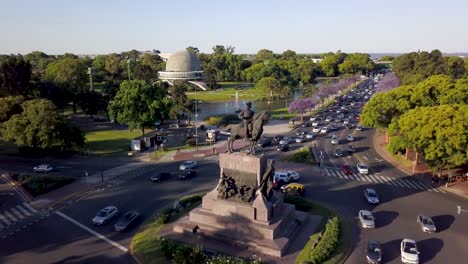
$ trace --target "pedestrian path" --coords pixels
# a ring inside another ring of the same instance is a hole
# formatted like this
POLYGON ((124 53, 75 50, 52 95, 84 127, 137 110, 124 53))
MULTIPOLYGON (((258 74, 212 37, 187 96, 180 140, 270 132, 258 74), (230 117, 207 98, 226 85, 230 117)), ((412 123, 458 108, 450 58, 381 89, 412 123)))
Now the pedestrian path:
POLYGON ((348 180, 355 180, 368 182, 373 183, 390 185, 394 187, 413 189, 421 191, 428 191, 442 193, 446 193, 446 191, 440 188, 428 186, 422 182, 415 179, 399 178, 393 178, 381 175, 378 173, 373 173, 364 175, 354 171, 350 174, 346 174, 339 169, 333 168, 323 168, 324 175, 331 177, 335 177, 348 180))
POLYGON ((3 211, 0 211, 0 231, 6 230, 7 229, 12 226, 22 222, 22 221, 39 213, 39 211, 32 207, 29 203, 23 203, 21 204, 3 211))
POLYGON ((212 156, 205 157, 204 160, 206 160, 219 161, 219 155, 210 155, 212 156))

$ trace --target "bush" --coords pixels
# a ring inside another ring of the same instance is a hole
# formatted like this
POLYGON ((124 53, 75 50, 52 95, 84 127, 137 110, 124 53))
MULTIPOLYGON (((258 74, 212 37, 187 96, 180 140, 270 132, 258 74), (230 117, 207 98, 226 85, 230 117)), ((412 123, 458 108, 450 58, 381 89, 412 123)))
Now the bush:
POLYGON ((338 245, 340 229, 340 223, 339 218, 335 216, 331 220, 330 222, 326 224, 326 228, 321 239, 318 243, 316 247, 311 251, 309 258, 308 263, 316 264, 323 263, 333 252, 338 245))
POLYGON ((206 118, 205 119, 204 121, 209 125, 215 126, 219 126, 220 125, 222 120, 222 116, 210 116, 206 118))
POLYGON ((70 177, 58 176, 36 176, 21 174, 12 174, 12 178, 16 181, 33 196, 37 196, 56 189, 66 185, 76 180, 70 177))
POLYGON ((253 260, 246 260, 232 257, 228 256, 216 256, 209 259, 206 262, 206 264, 260 264, 262 263, 261 260, 251 259, 253 260))
POLYGON ((162 237, 163 238, 159 238, 159 243, 161 252, 162 252, 167 259, 172 259, 178 248, 178 244, 175 242, 166 238, 162 237))
POLYGON ((293 162, 305 163, 315 165, 315 159, 313 155, 310 147, 303 147, 291 155, 285 157, 283 160, 293 162))
POLYGON ((406 150, 406 148, 408 145, 406 141, 400 136, 393 136, 395 137, 391 137, 389 147, 388 145, 388 150, 389 150, 391 154, 395 155, 398 153, 400 153, 406 150))
POLYGON ((193 204, 193 203, 201 201, 204 194, 195 194, 197 195, 192 195, 187 197, 183 197, 183 198, 179 200, 179 204, 183 207, 186 207, 187 204, 193 204))

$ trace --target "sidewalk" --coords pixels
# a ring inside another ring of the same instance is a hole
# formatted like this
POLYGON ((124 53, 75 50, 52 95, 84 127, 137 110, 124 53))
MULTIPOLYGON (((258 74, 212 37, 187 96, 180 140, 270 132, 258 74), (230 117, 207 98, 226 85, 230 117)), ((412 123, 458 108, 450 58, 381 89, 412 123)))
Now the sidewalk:
MULTIPOLYGON (((424 182, 427 186, 435 186, 432 182, 432 178, 431 171, 417 168, 415 169, 415 173, 413 173, 412 169, 406 167, 399 162, 392 156, 386 151, 382 148, 385 146, 385 135, 375 131, 373 138, 373 146, 376 152, 384 159, 405 174, 409 176, 413 176, 424 182)), ((458 182, 447 187, 442 183, 437 184, 437 187, 441 188, 444 190, 463 197, 468 199, 468 182, 458 182)))

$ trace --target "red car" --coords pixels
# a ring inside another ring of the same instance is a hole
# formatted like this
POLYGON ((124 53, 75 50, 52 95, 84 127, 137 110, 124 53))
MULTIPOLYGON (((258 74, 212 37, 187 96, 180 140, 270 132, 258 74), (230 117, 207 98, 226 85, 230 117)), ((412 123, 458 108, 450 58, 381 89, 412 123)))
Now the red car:
POLYGON ((352 173, 352 171, 350 166, 348 165, 342 165, 340 168, 343 173, 347 175, 353 174, 352 173))

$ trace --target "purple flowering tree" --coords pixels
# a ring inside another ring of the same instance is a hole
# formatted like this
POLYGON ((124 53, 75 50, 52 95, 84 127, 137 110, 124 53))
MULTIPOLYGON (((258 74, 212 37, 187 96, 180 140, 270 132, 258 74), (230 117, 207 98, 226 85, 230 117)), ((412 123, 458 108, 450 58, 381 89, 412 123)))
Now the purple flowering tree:
POLYGON ((314 104, 312 99, 308 98, 301 98, 294 101, 289 105, 288 112, 291 113, 297 113, 301 115, 301 121, 303 121, 303 117, 304 113, 305 113, 312 110, 314 108, 315 104, 314 104))
POLYGON ((383 77, 376 85, 376 92, 384 92, 389 91, 401 85, 401 83, 399 79, 396 75, 395 73, 391 72, 387 73, 383 76, 383 77))

